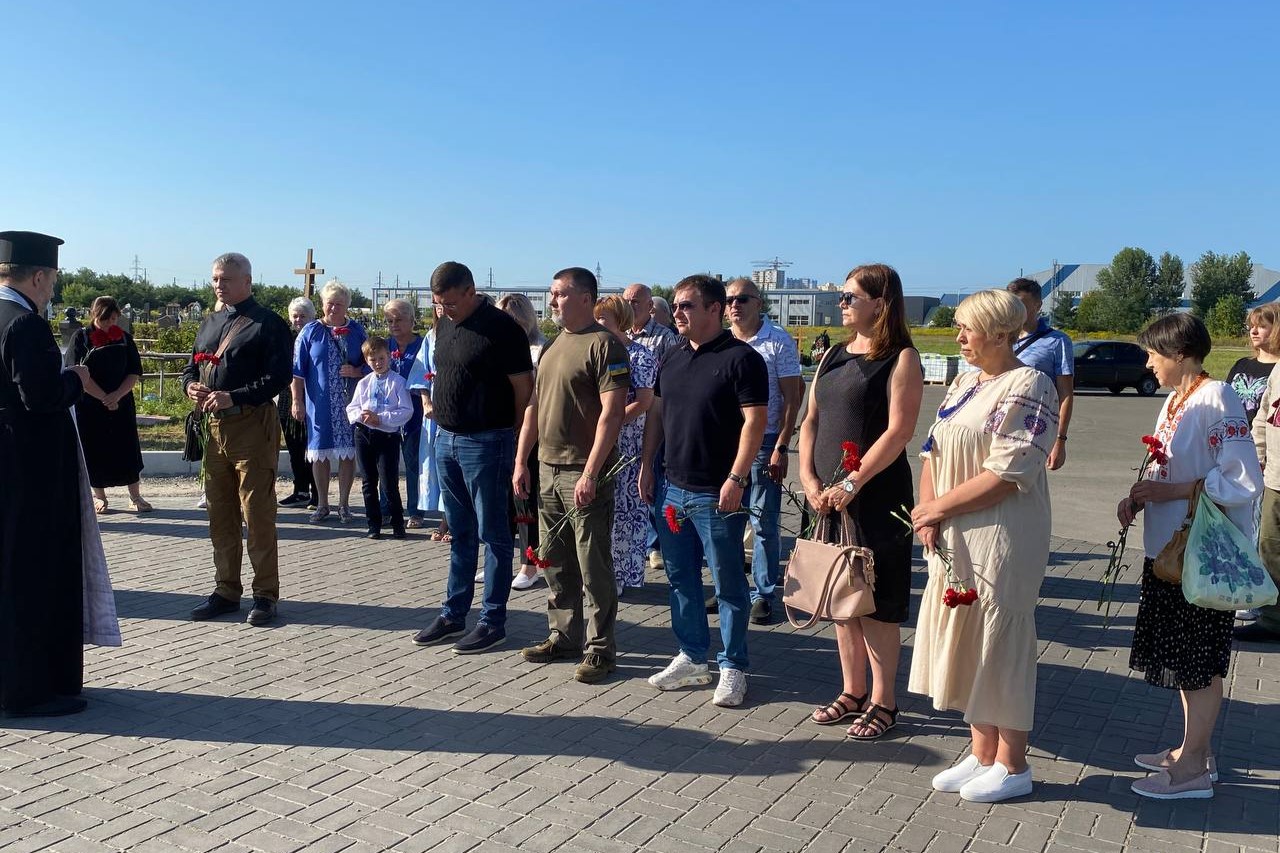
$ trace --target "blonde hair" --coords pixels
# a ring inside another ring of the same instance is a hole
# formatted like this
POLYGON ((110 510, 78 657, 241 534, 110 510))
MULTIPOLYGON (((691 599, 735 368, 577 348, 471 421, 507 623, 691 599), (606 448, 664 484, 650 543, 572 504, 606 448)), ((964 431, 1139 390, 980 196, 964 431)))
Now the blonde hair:
POLYGON ((1247 316, 1247 326, 1254 326, 1266 324, 1271 326, 1271 332, 1266 342, 1266 351, 1273 354, 1280 354, 1280 303, 1271 302, 1261 305, 1252 309, 1247 316))
POLYGON ((320 298, 322 303, 333 300, 334 297, 340 297, 349 307, 352 300, 352 295, 349 288, 336 279, 332 279, 325 284, 320 291, 320 298))
POLYGON ((365 340, 361 347, 362 354, 367 358, 372 354, 378 352, 389 352, 389 346, 387 340, 377 335, 372 335, 365 340))
POLYGON ((498 299, 496 306, 514 318, 525 332, 530 344, 544 343, 545 339, 539 327, 537 315, 531 301, 526 295, 519 293, 509 293, 498 299))
POLYGON ((632 328, 634 320, 634 313, 629 303, 619 295, 611 295, 599 298, 594 306, 594 316, 598 319, 604 314, 608 314, 620 330, 625 331, 632 328))
POLYGON ((1011 346, 1019 335, 1026 321, 1027 315, 1026 308, 1018 297, 1006 290, 991 289, 977 292, 965 298, 956 309, 955 320, 988 336, 1007 335, 1011 346))

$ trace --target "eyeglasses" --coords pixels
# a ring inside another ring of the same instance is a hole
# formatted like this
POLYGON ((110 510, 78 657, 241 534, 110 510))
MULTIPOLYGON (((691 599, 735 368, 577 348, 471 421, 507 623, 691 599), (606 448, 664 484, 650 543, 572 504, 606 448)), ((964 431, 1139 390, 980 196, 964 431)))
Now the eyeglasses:
POLYGON ((754 296, 745 294, 726 297, 726 304, 730 306, 739 305, 745 305, 755 298, 754 296))
POLYGON ((697 303, 693 301, 681 301, 673 304, 672 307, 673 311, 687 313, 700 306, 697 303))
POLYGON ((841 307, 850 306, 859 303, 863 303, 871 301, 873 297, 860 296, 849 291, 844 291, 839 297, 838 302, 841 307))

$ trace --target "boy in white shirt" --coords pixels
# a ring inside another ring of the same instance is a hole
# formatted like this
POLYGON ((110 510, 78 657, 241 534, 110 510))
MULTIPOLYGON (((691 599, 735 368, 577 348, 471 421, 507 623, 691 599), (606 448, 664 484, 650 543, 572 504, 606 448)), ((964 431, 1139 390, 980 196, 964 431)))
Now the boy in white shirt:
POLYGON ((389 498, 393 539, 405 538, 405 522, 398 484, 401 437, 399 431, 412 415, 412 401, 403 377, 390 369, 389 349, 385 339, 371 335, 360 348, 372 372, 361 378, 346 409, 348 420, 354 427, 356 452, 362 469, 362 490, 368 527, 367 539, 380 539, 383 520, 379 492, 380 479, 389 498))

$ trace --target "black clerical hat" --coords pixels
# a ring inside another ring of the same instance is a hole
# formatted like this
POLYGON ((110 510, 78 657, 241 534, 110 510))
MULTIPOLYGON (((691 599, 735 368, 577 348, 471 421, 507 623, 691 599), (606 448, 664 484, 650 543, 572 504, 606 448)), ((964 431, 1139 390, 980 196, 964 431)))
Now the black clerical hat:
POLYGON ((25 231, 0 231, 0 263, 53 268, 58 269, 58 247, 64 243, 62 239, 38 233, 25 231))

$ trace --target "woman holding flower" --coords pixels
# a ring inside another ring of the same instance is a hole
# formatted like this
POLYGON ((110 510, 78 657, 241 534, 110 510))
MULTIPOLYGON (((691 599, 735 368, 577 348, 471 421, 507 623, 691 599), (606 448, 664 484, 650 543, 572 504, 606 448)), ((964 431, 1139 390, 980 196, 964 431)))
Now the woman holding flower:
POLYGON ((808 409, 800 430, 798 471, 808 504, 818 515, 830 514, 826 537, 838 543, 844 520, 850 522, 860 545, 871 548, 875 557, 875 613, 835 624, 842 675, 842 692, 834 701, 812 712, 812 721, 827 726, 855 716, 847 735, 864 741, 878 738, 894 726, 898 714, 895 686, 901 643, 900 624, 907 620, 910 597, 911 538, 890 513, 913 504, 912 473, 905 449, 913 433, 923 393, 923 373, 906 321, 901 281, 896 271, 882 263, 856 267, 847 277, 840 300, 843 324, 852 334, 848 342, 825 353, 812 384, 808 409))
POLYGON ((951 384, 923 446, 920 500, 910 518, 928 557, 928 577, 918 621, 909 690, 930 696, 936 709, 962 711, 972 733, 972 752, 962 762, 932 778, 935 791, 958 792, 965 801, 994 802, 1031 793, 1033 775, 1025 757, 1034 712, 1037 649, 1034 612, 1048 557, 1051 518, 1046 463, 1057 434, 1058 398, 1052 379, 1020 362, 1011 349, 1026 319, 1026 310, 1019 298, 1004 290, 986 290, 967 297, 955 313, 961 355, 979 371, 963 373, 951 384))
POLYGON ((1195 482, 1203 480, 1204 492, 1248 538, 1254 534, 1254 501, 1262 491, 1262 475, 1241 400, 1228 384, 1210 379, 1202 365, 1212 346, 1205 324, 1191 314, 1175 313, 1154 321, 1137 338, 1148 354, 1148 365, 1162 385, 1173 388, 1157 419, 1154 435, 1160 451, 1116 509, 1120 523, 1127 526, 1144 510, 1144 564, 1129 667, 1143 673, 1148 684, 1179 691, 1184 715, 1184 738, 1178 747, 1135 757, 1136 765, 1155 772, 1131 785, 1133 792, 1155 799, 1212 798, 1216 769, 1209 752, 1210 738, 1220 708, 1231 649, 1234 613, 1203 608, 1188 603, 1179 584, 1167 583, 1154 575, 1153 562, 1184 520, 1195 482))
POLYGON ((306 458, 313 464, 313 474, 319 502, 309 521, 318 524, 330 515, 328 490, 332 463, 337 462, 339 486, 339 520, 345 524, 352 520, 349 501, 355 470, 355 447, 353 429, 347 418, 346 407, 353 394, 356 381, 367 372, 360 352, 367 334, 361 325, 349 319, 350 289, 333 279, 321 289, 322 317, 307 324, 295 340, 292 391, 292 413, 295 420, 305 420, 308 430, 306 458))
POLYGON ((77 330, 71 339, 64 359, 66 366, 84 365, 105 395, 101 400, 85 394, 76 405, 76 420, 94 499, 94 510, 101 515, 108 509, 105 487, 128 486, 131 507, 138 513, 152 512, 153 507, 140 496, 140 475, 143 465, 137 428, 133 388, 141 378, 142 371, 139 353, 132 337, 119 326, 120 309, 114 297, 101 296, 93 301, 89 314, 90 324, 77 330))

